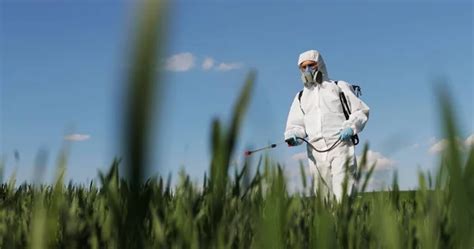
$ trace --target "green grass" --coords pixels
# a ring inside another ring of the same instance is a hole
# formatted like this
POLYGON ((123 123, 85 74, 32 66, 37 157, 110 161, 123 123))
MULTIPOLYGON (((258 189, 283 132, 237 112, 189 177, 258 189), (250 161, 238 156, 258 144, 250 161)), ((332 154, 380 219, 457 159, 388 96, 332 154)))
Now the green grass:
POLYGON ((229 174, 229 165, 251 95, 256 73, 249 73, 228 125, 216 119, 212 124, 212 162, 201 186, 196 186, 185 172, 181 172, 178 186, 171 187, 170 179, 165 179, 160 176, 144 179, 148 146, 147 136, 151 133, 153 100, 158 98, 151 94, 160 88, 159 74, 155 74, 156 58, 164 42, 162 17, 164 5, 153 1, 145 1, 145 7, 138 30, 135 49, 132 55, 128 84, 130 94, 127 98, 129 108, 124 123, 124 160, 114 159, 108 172, 99 174, 100 183, 85 185, 63 184, 67 162, 67 149, 60 153, 56 182, 52 185, 15 184, 14 176, 0 186, 0 248, 246 248, 470 248, 474 247, 474 147, 468 151, 462 150, 456 142, 457 132, 453 110, 447 95, 439 94, 444 133, 449 142, 431 188, 431 177, 419 173, 419 191, 400 192, 395 178, 389 192, 363 193, 374 167, 366 164, 367 145, 356 176, 361 183, 357 195, 362 198, 343 198, 339 204, 332 199, 326 200, 320 193, 311 191, 312 186, 303 180, 306 195, 288 193, 281 165, 274 163, 268 158, 259 158, 256 174, 249 175, 250 162, 244 162, 239 173, 229 174), (118 174, 121 165, 126 175, 122 177, 118 174))
MULTIPOLYGON (((160 177, 149 179, 134 190, 128 181, 119 176, 119 161, 115 160, 107 174, 101 174, 99 187, 94 184, 87 186, 63 185, 60 173, 57 184, 49 186, 36 186, 25 184, 15 187, 13 181, 0 185, 0 248, 101 248, 134 247, 138 245, 145 248, 452 248, 470 248, 473 244, 472 188, 468 187, 473 170, 471 149, 469 161, 460 167, 461 184, 452 184, 453 177, 449 174, 449 180, 438 188, 428 190, 423 184, 427 177, 420 175, 421 189, 416 191, 397 191, 360 194, 361 198, 346 198, 340 203, 324 200, 321 195, 304 196, 300 194, 288 194, 282 170, 278 165, 271 165, 268 160, 261 160, 260 169, 255 176, 248 176, 245 168, 232 177, 214 174, 201 186, 194 185, 185 173, 181 172, 179 184, 172 189, 169 182, 160 177), (127 209, 134 198, 130 197, 133 190, 140 196, 147 196, 148 203, 143 214, 137 215, 143 219, 134 229, 141 229, 132 236, 120 238, 122 230, 128 230, 127 209), (214 184, 222 184, 220 190, 214 184), (222 176, 225 180, 212 178, 222 176)), ((210 167, 226 168, 225 164, 214 164, 210 167)), ((444 162, 442 166, 453 167, 450 163, 444 162)))

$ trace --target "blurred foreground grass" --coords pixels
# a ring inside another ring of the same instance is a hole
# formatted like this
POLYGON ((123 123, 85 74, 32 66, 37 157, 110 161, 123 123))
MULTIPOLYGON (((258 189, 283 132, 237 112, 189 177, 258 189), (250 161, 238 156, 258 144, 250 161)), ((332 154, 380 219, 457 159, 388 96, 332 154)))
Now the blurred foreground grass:
POLYGON ((146 4, 138 34, 129 77, 129 108, 125 117, 124 140, 126 155, 123 163, 117 158, 107 173, 99 173, 100 184, 80 185, 65 185, 63 181, 66 165, 66 152, 60 154, 56 182, 51 186, 27 184, 16 186, 14 177, 0 186, 0 248, 376 248, 473 248, 474 241, 474 147, 467 151, 461 149, 456 141, 457 135, 453 111, 447 96, 439 93, 445 135, 449 142, 433 184, 431 177, 419 173, 419 190, 407 193, 399 192, 396 177, 390 191, 376 194, 362 194, 373 169, 365 160, 367 145, 357 176, 361 184, 356 195, 362 198, 345 198, 339 203, 326 199, 305 182, 303 172, 304 193, 289 194, 281 166, 273 163, 267 158, 259 158, 256 175, 249 175, 249 162, 245 162, 240 172, 229 176, 229 164, 251 94, 255 73, 249 74, 234 110, 230 124, 226 126, 216 119, 212 125, 212 163, 202 186, 195 186, 184 172, 180 176, 179 184, 171 188, 169 179, 165 181, 161 176, 143 180, 146 169, 147 138, 151 127, 151 108, 156 81, 154 71, 162 40, 158 35, 162 24, 157 15, 163 6, 156 1, 144 1, 146 4), (125 168, 126 177, 119 176, 119 167, 122 163, 125 168))

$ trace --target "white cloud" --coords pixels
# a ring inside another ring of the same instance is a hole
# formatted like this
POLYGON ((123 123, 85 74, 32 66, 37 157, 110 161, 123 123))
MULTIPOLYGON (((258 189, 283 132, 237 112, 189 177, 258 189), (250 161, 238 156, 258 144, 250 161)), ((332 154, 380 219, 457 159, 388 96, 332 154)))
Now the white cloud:
POLYGON ((84 141, 90 139, 90 135, 86 134, 69 134, 64 137, 65 140, 78 142, 79 141, 84 141))
POLYGON ((242 64, 238 63, 220 63, 216 68, 216 70, 221 71, 228 71, 241 68, 242 66, 242 64))
POLYGON ((170 57, 166 60, 166 66, 165 66, 167 70, 177 72, 184 72, 189 70, 193 68, 195 63, 195 56, 192 54, 188 52, 184 53, 182 53, 174 55, 170 57))
POLYGON ((202 69, 207 70, 213 69, 211 68, 213 67, 215 62, 213 61, 215 60, 209 57, 208 57, 206 58, 205 58, 202 64, 202 69))
POLYGON ((435 142, 434 143, 429 149, 428 152, 431 154, 437 154, 441 152, 446 148, 448 141, 446 139, 442 139, 442 140, 435 142))
MULTIPOLYGON (((175 54, 166 59, 166 63, 165 66, 166 70, 177 72, 185 72, 190 70, 195 67, 196 64, 199 64, 196 59, 196 56, 188 52, 183 53, 175 54)), ((214 58, 210 57, 205 57, 201 64, 201 68, 206 71, 213 69, 217 71, 228 71, 242 68, 243 64, 235 62, 217 62, 214 58)))
POLYGON ((303 189, 302 181, 301 176, 300 160, 303 164, 303 169, 305 173, 307 184, 310 185, 311 176, 310 176, 308 167, 307 162, 307 156, 306 151, 302 151, 288 156, 283 164, 284 166, 284 171, 285 177, 287 181, 287 188, 290 193, 294 193, 299 191, 303 189))
POLYGON ((436 137, 432 136, 429 140, 428 143, 431 145, 437 142, 437 141, 436 137))
MULTIPOLYGON (((287 165, 284 169, 285 178, 287 182, 287 187, 290 193, 294 193, 303 190, 303 184, 301 172, 301 168, 299 164, 293 164, 291 165, 287 165)), ((309 172, 308 167, 304 164, 303 169, 307 183, 307 187, 311 185, 311 176, 309 172)))
MULTIPOLYGON (((396 162, 388 158, 381 154, 381 153, 370 150, 368 150, 367 153, 367 168, 372 167, 373 163, 374 164, 376 165, 374 170, 378 171, 389 170, 393 169, 396 162)), ((358 161, 358 165, 361 165, 362 154, 357 157, 358 161)))
POLYGON ((291 156, 292 159, 296 161, 305 160, 307 159, 307 152, 302 152, 295 154, 291 156))
POLYGON ((370 192, 371 191, 380 191, 385 190, 388 188, 387 184, 384 179, 378 179, 372 176, 368 181, 366 189, 366 191, 370 192))
MULTIPOLYGON (((438 141, 437 141, 431 145, 431 146, 428 151, 431 154, 438 154, 442 152, 448 145, 449 141, 446 139, 442 139, 438 141)), ((466 148, 474 144, 474 134, 470 135, 465 141, 463 141, 459 138, 456 138, 456 142, 459 149, 463 149, 465 145, 466 148)))
POLYGON ((464 142, 465 146, 469 148, 469 147, 474 146, 474 134, 471 134, 464 142))

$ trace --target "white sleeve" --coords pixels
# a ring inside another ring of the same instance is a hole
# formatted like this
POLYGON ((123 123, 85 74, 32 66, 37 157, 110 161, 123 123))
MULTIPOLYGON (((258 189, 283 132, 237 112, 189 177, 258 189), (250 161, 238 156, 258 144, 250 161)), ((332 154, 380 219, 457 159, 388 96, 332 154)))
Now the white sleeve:
POLYGON ((355 134, 360 133, 364 128, 368 120, 369 116, 369 112, 370 108, 359 98, 357 97, 349 87, 347 83, 343 81, 339 81, 338 84, 346 97, 351 113, 348 120, 344 121, 343 126, 345 128, 352 128, 355 134))
POLYGON ((298 98, 298 94, 297 94, 294 99, 289 111, 286 128, 284 135, 285 136, 285 140, 294 135, 298 137, 304 138, 307 136, 306 134, 304 122, 304 115, 301 109, 300 102, 298 98))

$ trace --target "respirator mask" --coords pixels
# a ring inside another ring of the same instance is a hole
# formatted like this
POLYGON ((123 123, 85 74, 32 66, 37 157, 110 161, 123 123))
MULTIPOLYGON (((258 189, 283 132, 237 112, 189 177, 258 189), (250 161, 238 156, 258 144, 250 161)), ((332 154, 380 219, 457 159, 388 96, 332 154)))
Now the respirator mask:
POLYGON ((307 66, 302 73, 301 77, 302 81, 305 85, 310 85, 308 86, 318 83, 322 83, 323 79, 323 73, 316 68, 312 67, 307 66))

